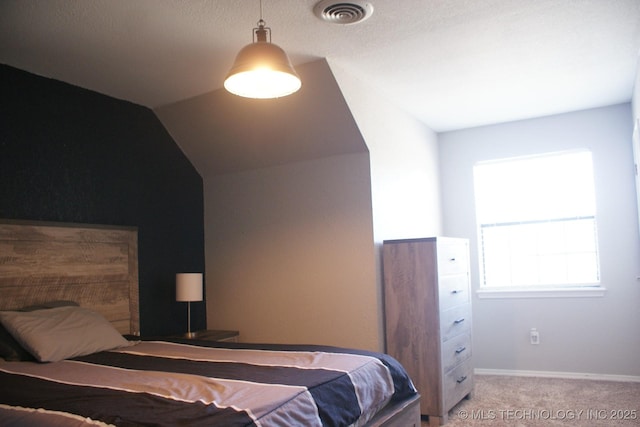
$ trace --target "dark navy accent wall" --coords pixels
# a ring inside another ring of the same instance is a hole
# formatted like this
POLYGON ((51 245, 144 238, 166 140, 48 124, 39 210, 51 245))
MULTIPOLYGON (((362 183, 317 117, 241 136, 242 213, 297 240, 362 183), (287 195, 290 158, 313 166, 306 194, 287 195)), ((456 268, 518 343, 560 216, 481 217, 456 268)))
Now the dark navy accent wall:
MULTIPOLYGON (((0 218, 134 226, 138 228, 141 332, 145 335, 171 334, 186 331, 187 303, 175 303, 175 272, 204 272, 204 252, 203 185, 201 177, 150 109, 6 66, 0 64, 0 218)), ((205 303, 192 303, 192 329, 206 328, 205 303)))

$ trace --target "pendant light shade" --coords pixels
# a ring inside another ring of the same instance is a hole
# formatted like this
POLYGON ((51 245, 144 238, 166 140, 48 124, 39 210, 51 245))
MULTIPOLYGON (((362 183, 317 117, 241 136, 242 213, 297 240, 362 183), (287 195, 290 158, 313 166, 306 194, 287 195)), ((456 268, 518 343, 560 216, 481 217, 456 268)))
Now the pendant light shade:
POLYGON ((283 49, 267 40, 267 33, 270 37, 270 29, 265 27, 265 22, 260 18, 257 28, 254 28, 254 42, 240 50, 230 71, 224 82, 225 89, 232 93, 243 97, 263 99, 274 98, 290 95, 300 89, 301 82, 290 61, 283 49))

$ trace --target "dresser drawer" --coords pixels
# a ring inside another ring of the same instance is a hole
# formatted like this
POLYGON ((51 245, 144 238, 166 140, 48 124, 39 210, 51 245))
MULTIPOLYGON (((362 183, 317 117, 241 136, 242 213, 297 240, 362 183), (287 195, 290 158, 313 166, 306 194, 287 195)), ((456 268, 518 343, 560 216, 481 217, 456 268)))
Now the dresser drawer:
POLYGON ((446 413, 462 399, 472 391, 473 387, 473 371, 472 360, 468 359, 444 375, 443 386, 443 390, 444 412, 446 413))
POLYGON ((472 353, 471 348, 472 344, 471 339, 471 335, 468 333, 463 333, 447 341, 442 344, 442 368, 443 372, 448 372, 462 362, 470 358, 472 353))
POLYGON ((438 272, 439 276, 443 276, 455 274, 462 274, 467 273, 469 264, 468 259, 468 246, 466 242, 462 241, 446 241, 448 242, 438 243, 437 248, 437 254, 438 272))
POLYGON ((458 306, 451 309, 442 311, 440 321, 441 337, 442 343, 457 335, 470 332, 472 320, 471 315, 471 304, 466 304, 464 305, 458 306))
POLYGON ((439 301, 441 310, 445 310, 458 305, 469 303, 470 299, 469 278, 467 274, 460 275, 457 275, 441 277, 439 280, 439 301))

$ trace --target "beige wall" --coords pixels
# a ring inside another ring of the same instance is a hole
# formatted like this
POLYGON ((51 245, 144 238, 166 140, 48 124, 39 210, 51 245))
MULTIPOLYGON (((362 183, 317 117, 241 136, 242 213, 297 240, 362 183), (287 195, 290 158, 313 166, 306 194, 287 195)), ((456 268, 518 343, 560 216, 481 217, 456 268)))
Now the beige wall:
POLYGON ((340 115, 342 128, 333 127, 308 138, 331 138, 350 143, 365 141, 369 152, 331 156, 239 173, 204 176, 208 328, 238 329, 244 342, 303 343, 326 344, 376 350, 384 350, 381 273, 378 248, 383 239, 440 235, 441 225, 438 168, 437 136, 429 128, 390 103, 334 64, 329 64, 335 80, 325 75, 324 83, 338 87, 351 112, 340 115), (358 135, 340 129, 350 129, 345 123, 357 124, 358 135))
POLYGON ((392 239, 435 236, 441 233, 442 227, 438 157, 438 143, 437 134, 421 122, 386 100, 383 94, 368 86, 338 64, 330 61, 331 68, 369 150, 371 159, 373 208, 375 241, 379 243, 386 239, 392 239))
POLYGON ((385 96, 363 82, 339 64, 330 61, 331 69, 370 152, 374 239, 376 255, 376 277, 378 324, 380 350, 384 350, 384 312, 381 248, 382 240, 389 239, 436 236, 441 234, 442 226, 438 156, 437 134, 416 119, 386 100, 385 96))
POLYGON ((205 180, 205 226, 208 328, 239 329, 241 341, 254 342, 326 344, 376 350, 380 349, 378 323, 376 278, 372 231, 369 157, 366 153, 337 156, 235 174, 222 175, 205 180))

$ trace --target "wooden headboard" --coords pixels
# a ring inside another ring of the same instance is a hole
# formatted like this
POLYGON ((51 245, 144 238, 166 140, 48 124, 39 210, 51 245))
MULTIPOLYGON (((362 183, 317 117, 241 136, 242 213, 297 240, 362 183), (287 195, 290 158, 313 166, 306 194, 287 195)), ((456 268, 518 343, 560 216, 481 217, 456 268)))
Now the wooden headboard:
POLYGON ((10 310, 56 300, 70 300, 100 313, 112 323, 123 334, 139 334, 138 256, 137 228, 78 224, 6 220, 0 219, 0 310, 10 310))

